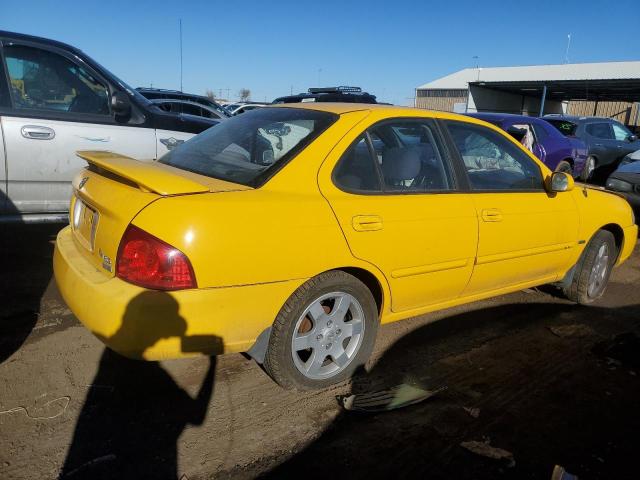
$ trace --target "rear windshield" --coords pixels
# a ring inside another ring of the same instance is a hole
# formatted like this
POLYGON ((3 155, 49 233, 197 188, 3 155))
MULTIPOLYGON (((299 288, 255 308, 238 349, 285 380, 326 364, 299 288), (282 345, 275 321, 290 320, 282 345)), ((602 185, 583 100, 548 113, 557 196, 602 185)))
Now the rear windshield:
POLYGON ((564 135, 567 136, 574 136, 576 129, 577 125, 575 123, 565 120, 555 119, 557 120, 545 118, 545 120, 552 125, 564 135))
POLYGON ((333 123, 339 117, 335 114, 310 110, 290 108, 259 108, 229 119, 209 129, 165 154, 158 162, 178 168, 210 177, 254 187, 259 187, 333 123))

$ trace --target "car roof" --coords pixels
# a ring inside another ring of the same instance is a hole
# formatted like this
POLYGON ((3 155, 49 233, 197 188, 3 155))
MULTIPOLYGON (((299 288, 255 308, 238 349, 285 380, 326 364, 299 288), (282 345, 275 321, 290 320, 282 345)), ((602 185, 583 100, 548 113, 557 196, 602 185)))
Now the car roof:
POLYGON ((77 53, 83 53, 81 50, 71 45, 59 41, 41 37, 25 34, 0 30, 0 38, 12 39, 24 41, 29 41, 41 43, 71 51, 77 53))
POLYGON ((468 123, 484 123, 482 119, 477 119, 464 115, 447 112, 384 104, 347 103, 333 102, 310 102, 306 103, 279 104, 269 105, 264 108, 291 108, 304 109, 328 112, 340 115, 357 111, 384 111, 388 113, 389 117, 413 117, 438 118, 461 121, 468 123))
POLYGON ((474 118, 478 118, 483 120, 487 120, 499 122, 506 121, 518 121, 535 122, 544 121, 544 119, 537 117, 515 114, 504 113, 486 112, 474 112, 472 113, 467 113, 466 115, 474 118))
POLYGON ((551 115, 546 115, 542 118, 547 121, 554 120, 560 120, 569 121, 575 123, 587 123, 596 121, 599 122, 605 121, 606 122, 611 122, 616 120, 607 117, 589 116, 564 115, 560 114, 549 114, 551 115))

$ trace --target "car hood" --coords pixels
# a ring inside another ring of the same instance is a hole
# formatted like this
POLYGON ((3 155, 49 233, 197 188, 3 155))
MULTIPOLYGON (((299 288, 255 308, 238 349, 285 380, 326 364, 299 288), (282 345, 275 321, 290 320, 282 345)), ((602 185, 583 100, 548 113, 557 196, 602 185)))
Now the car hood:
POLYGON ((623 165, 618 168, 613 174, 624 173, 631 173, 640 174, 640 151, 638 151, 631 155, 636 155, 636 157, 631 156, 631 160, 636 160, 631 162, 623 165))

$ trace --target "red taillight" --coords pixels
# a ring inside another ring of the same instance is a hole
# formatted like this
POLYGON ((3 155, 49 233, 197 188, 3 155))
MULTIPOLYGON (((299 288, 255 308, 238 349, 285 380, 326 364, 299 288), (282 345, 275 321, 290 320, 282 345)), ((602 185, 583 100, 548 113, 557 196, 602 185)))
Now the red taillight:
POLYGON ((196 282, 192 267, 186 256, 180 251, 136 226, 130 225, 125 232, 119 247, 117 259, 117 276, 126 281, 149 289, 170 290, 196 288, 196 282))

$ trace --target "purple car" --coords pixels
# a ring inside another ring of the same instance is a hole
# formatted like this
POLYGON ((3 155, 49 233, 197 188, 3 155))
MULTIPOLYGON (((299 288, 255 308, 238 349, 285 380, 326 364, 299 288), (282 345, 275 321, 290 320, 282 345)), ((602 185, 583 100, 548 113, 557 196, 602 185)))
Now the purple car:
POLYGON ((564 135, 546 121, 539 118, 520 115, 493 113, 473 113, 466 115, 491 123, 508 132, 531 151, 553 171, 563 171, 571 174, 575 177, 584 180, 584 168, 587 157, 587 148, 585 142, 575 137, 564 135))

